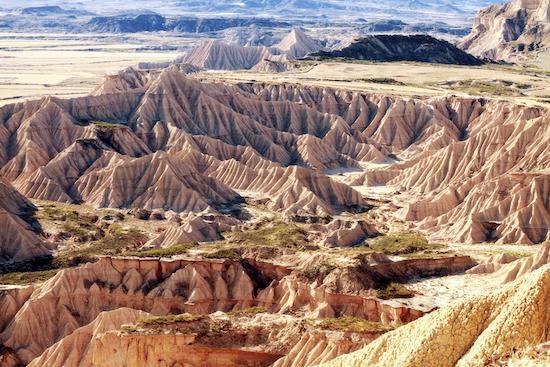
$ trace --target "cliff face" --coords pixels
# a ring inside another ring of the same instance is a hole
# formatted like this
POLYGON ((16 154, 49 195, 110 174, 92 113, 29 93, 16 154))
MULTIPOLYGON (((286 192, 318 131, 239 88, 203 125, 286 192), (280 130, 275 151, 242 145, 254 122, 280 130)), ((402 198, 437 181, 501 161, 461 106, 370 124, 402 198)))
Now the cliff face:
POLYGON ((338 358, 321 366, 328 367, 385 366, 401 366, 405 367, 420 366, 436 366, 441 367, 450 366, 480 366, 513 349, 518 350, 536 346, 547 341, 549 337, 547 328, 550 322, 546 306, 550 300, 550 265, 546 265, 505 288, 486 295, 464 300, 426 316, 378 339, 360 351, 338 358))
MULTIPOLYGON (((65 361, 90 360, 88 345, 92 334, 114 329, 142 315, 141 311, 155 315, 190 313, 204 315, 218 311, 231 312, 258 306, 285 319, 287 314, 302 317, 334 317, 340 315, 355 316, 386 325, 393 325, 415 320, 429 310, 412 308, 396 302, 385 301, 357 292, 358 285, 345 287, 316 283, 298 276, 289 269, 251 260, 207 260, 187 259, 173 260, 114 258, 104 257, 96 263, 61 271, 53 278, 34 288, 8 289, 0 290, 0 305, 5 311, 0 319, 0 340, 5 348, 9 348, 20 361, 27 363, 38 357, 35 365, 65 361)), ((150 345, 148 340, 127 338, 117 342, 142 350, 143 344, 150 345)), ((422 261, 408 267, 410 274, 424 275, 422 261)), ((63 362, 65 366, 77 366, 76 362, 63 362)), ((258 359, 274 358, 260 353, 258 359)), ((344 282, 353 283, 357 277, 351 277, 344 282)), ((170 347, 160 345, 158 352, 170 347)), ((298 322, 294 319, 287 322, 294 325, 298 322)), ((200 363, 202 357, 189 363, 200 363)), ((179 337, 173 337, 176 344, 180 342, 179 337)), ((286 353, 272 352, 280 357, 286 353)), ((245 352, 237 358, 247 358, 245 352)), ((110 340, 103 348, 113 345, 110 340)))
MULTIPOLYGON (((476 366, 513 348, 524 348, 549 340, 545 328, 549 321, 545 306, 549 300, 548 287, 550 270, 547 264, 548 249, 547 245, 538 255, 507 264, 507 281, 522 276, 513 283, 488 295, 466 299, 441 310, 412 308, 396 299, 384 301, 363 293, 385 277, 399 281, 460 272, 474 264, 470 258, 453 257, 436 260, 417 259, 395 262, 378 255, 358 260, 357 265, 333 270, 326 276, 312 280, 299 275, 300 267, 287 268, 257 261, 179 259, 173 260, 114 258, 104 257, 97 263, 62 271, 55 278, 34 287, 12 287, 0 289, 0 337, 3 347, 2 364, 57 367, 177 365, 183 363, 192 366, 251 366, 308 367, 327 362, 329 366, 452 366, 456 365, 476 366), (342 329, 319 326, 328 321, 337 321, 339 317, 356 317, 368 326, 364 329, 342 329), (455 348, 448 348, 451 339, 455 348)), ((502 276, 489 274, 488 281, 502 276)))
POLYGON ((550 4, 548 0, 515 0, 502 5, 493 5, 479 12, 475 20, 472 32, 459 43, 460 47, 475 55, 495 60, 518 61, 520 56, 536 56, 537 52, 546 50, 550 45, 550 4))

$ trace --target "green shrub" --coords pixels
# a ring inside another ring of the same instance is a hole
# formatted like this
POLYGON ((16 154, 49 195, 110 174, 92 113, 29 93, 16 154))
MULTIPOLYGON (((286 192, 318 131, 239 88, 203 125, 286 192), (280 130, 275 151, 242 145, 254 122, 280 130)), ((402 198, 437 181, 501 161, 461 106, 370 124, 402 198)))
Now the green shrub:
POLYGON ((246 316, 259 314, 263 313, 267 313, 268 311, 265 307, 261 306, 255 306, 257 307, 244 308, 246 309, 239 310, 235 310, 228 313, 228 315, 237 316, 246 316))
POLYGON ((298 272, 298 276, 306 279, 313 282, 318 279, 322 279, 325 277, 338 267, 335 265, 327 261, 323 261, 317 264, 310 264, 305 268, 298 272))
POLYGON ((197 315, 185 313, 186 314, 172 315, 158 316, 154 316, 138 319, 137 324, 145 326, 154 325, 167 325, 179 323, 182 323, 198 321, 205 317, 202 315, 197 315))
POLYGON ((380 322, 372 322, 359 317, 343 316, 345 317, 331 318, 326 318, 315 320, 307 320, 311 325, 319 329, 337 331, 363 333, 370 333, 379 332, 384 333, 393 330, 396 326, 389 325, 385 325, 380 322))
POLYGON ((179 244, 175 245, 165 248, 160 248, 138 251, 129 252, 123 253, 124 256, 139 257, 167 257, 186 254, 189 250, 199 245, 196 243, 186 243, 184 244, 179 244))
POLYGON ((393 233, 382 236, 368 242, 367 246, 373 251, 378 252, 382 252, 389 255, 399 255, 410 254, 426 250, 432 250, 443 246, 439 244, 430 244, 426 238, 426 237, 421 234, 412 232, 404 232, 400 233, 393 233))
POLYGON ((242 256, 238 253, 236 249, 229 248, 227 249, 221 249, 211 253, 204 254, 203 257, 209 259, 223 259, 240 260, 242 256))
POLYGON ((376 290, 376 294, 378 298, 385 300, 396 298, 410 298, 414 297, 415 293, 402 284, 394 282, 390 282, 390 283, 376 290))

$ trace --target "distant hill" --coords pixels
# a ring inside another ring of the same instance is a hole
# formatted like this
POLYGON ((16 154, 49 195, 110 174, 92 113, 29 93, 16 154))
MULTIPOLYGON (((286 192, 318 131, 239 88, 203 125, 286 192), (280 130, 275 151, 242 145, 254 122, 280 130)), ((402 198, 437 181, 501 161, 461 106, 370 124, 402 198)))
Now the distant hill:
POLYGON ((339 50, 329 51, 322 51, 312 54, 312 57, 335 58, 344 58, 360 60, 381 61, 411 61, 447 64, 472 65, 483 65, 483 61, 459 49, 447 41, 437 39, 427 35, 369 35, 354 42, 348 46, 339 50))
POLYGON ((261 18, 227 18, 223 17, 213 18, 201 18, 189 17, 167 18, 158 14, 148 14, 133 16, 124 15, 118 16, 105 16, 92 18, 88 23, 84 25, 84 29, 88 31, 108 33, 130 33, 160 31, 173 31, 189 33, 197 33, 214 32, 235 27, 290 27, 290 23, 261 18))

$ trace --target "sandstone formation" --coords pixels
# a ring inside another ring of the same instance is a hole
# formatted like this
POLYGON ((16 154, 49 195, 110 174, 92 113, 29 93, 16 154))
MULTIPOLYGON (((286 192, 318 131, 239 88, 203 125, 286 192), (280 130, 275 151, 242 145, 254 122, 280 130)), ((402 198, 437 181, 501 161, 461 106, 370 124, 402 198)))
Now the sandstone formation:
POLYGON ((514 61, 521 60, 521 56, 536 56, 537 52, 546 51, 550 45, 550 4, 548 0, 515 0, 502 4, 495 4, 479 12, 475 20, 472 32, 459 42, 459 46, 474 55, 495 60, 514 61))
POLYGON ((268 59, 263 59, 263 60, 256 64, 251 70, 260 72, 271 73, 278 73, 286 71, 288 69, 287 64, 286 62, 277 61, 268 59))
POLYGON ((8 183, 0 178, 0 262, 4 262, 14 260, 19 261, 47 254, 49 250, 43 243, 43 239, 40 226, 33 216, 37 208, 8 183))
MULTIPOLYGON (((246 46, 230 45, 218 40, 207 40, 198 46, 188 54, 183 57, 182 62, 206 69, 223 70, 229 70, 250 69, 264 59, 270 59, 274 56, 269 48, 261 46, 246 46)), ((281 61, 285 61, 280 57, 275 57, 281 61)))
POLYGON ((330 247, 348 247, 360 244, 363 241, 368 238, 373 237, 379 234, 372 224, 365 221, 354 221, 334 220, 326 226, 322 227, 323 230, 327 232, 323 239, 322 243, 330 247))
POLYGON ((384 366, 424 366, 452 367, 479 366, 490 361, 493 357, 548 341, 548 326, 550 322, 547 306, 550 301, 550 266, 546 265, 502 289, 486 295, 469 298, 432 313, 416 321, 384 335, 360 351, 340 357, 323 365, 327 367, 384 366))
POLYGON ((103 312, 98 315, 93 322, 79 328, 44 351, 40 356, 27 365, 31 367, 70 367, 68 366, 89 367, 95 366, 93 358, 93 350, 91 346, 92 341, 98 336, 111 330, 118 330, 122 325, 133 322, 140 317, 148 315, 147 313, 128 308, 119 308, 115 310, 103 312))
MULTIPOLYGON (((129 320, 141 311, 157 315, 186 313, 207 314, 217 311, 241 310, 253 306, 260 306, 272 313, 298 315, 305 317, 333 317, 341 315, 355 316, 387 325, 413 321, 429 310, 410 308, 396 301, 385 301, 359 293, 369 284, 358 280, 357 269, 348 269, 345 276, 334 275, 321 283, 309 280, 294 274, 292 269, 252 260, 211 260, 189 259, 168 260, 103 257, 96 263, 61 271, 55 277, 36 287, 0 289, 0 305, 4 311, 0 320, 0 339, 5 348, 9 348, 22 363, 28 363, 38 357, 34 364, 58 365, 70 361, 90 361, 90 350, 86 346, 93 334, 112 329, 129 320)), ((394 271, 402 277, 433 275, 437 267, 446 272, 464 270, 464 259, 452 258, 437 264, 430 264, 416 260, 407 265, 396 263, 394 271)), ((347 349, 327 347, 326 351, 317 351, 320 362, 343 352, 347 349)), ((373 264, 371 273, 390 274, 391 262, 382 266, 373 264)), ((287 353, 276 352, 279 357, 287 353)), ((371 279, 378 281, 380 275, 371 279)), ((145 340, 137 343, 151 343, 145 340)))
POLYGON ((493 281, 497 283, 508 283, 534 271, 550 263, 550 243, 545 243, 538 252, 531 256, 517 259, 506 255, 493 257, 487 263, 481 264, 469 270, 468 273, 481 274, 488 274, 487 276, 493 281))
POLYGON ((252 69, 257 71, 270 72, 281 72, 286 70, 285 62, 303 57, 309 54, 323 49, 322 43, 310 37, 300 28, 295 28, 277 44, 271 47, 259 46, 243 46, 235 44, 228 44, 218 40, 208 40, 203 42, 187 54, 178 59, 177 61, 183 63, 206 69, 221 70, 229 70, 252 69))
POLYGON ((173 225, 147 243, 145 247, 169 247, 178 244, 213 241, 221 238, 221 232, 229 231, 237 225, 239 221, 234 218, 226 216, 215 216, 212 221, 197 215, 190 213, 179 223, 173 225))
POLYGON ((273 367, 301 367, 314 366, 321 363, 329 361, 341 355, 353 352, 380 336, 380 333, 357 333, 325 332, 314 331, 303 334, 299 341, 295 344, 285 357, 278 359, 273 365, 273 367))

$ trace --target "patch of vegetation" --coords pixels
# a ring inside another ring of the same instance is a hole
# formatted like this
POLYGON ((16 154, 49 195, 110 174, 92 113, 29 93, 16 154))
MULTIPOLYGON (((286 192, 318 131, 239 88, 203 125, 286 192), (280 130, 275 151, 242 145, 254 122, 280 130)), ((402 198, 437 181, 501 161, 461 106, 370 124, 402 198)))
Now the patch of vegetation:
POLYGON ((118 255, 130 250, 134 250, 143 245, 147 241, 148 237, 144 233, 137 229, 133 228, 124 228, 117 224, 111 224, 105 232, 105 236, 101 239, 90 243, 57 253, 54 258, 54 263, 60 267, 64 267, 71 266, 71 261, 75 258, 86 258, 101 255, 118 255))
POLYGON ((500 96, 523 96, 523 90, 531 88, 531 85, 527 84, 517 84, 511 81, 505 80, 461 80, 448 85, 449 87, 463 91, 472 94, 478 94, 500 96))
POLYGON ((228 311, 228 315, 237 316, 250 316, 263 313, 267 313, 268 311, 265 307, 259 306, 247 308, 240 310, 236 310, 229 312, 228 311))
POLYGON ((391 282, 376 290, 376 296, 381 299, 385 300, 397 298, 409 298, 414 297, 415 293, 404 285, 400 283, 391 282))
POLYGON ((136 325, 123 325, 120 329, 121 332, 129 334, 134 333, 139 331, 141 329, 136 325))
POLYGON ((145 318, 139 319, 137 322, 138 325, 146 326, 153 325, 169 325, 177 323, 184 323, 198 321, 203 319, 205 317, 202 315, 198 315, 185 313, 185 314, 174 315, 158 316, 153 316, 145 318))
POLYGON ((393 78, 383 77, 374 77, 372 78, 365 78, 355 79, 358 81, 370 83, 383 84, 400 85, 404 85, 404 83, 393 78))
POLYGON ((104 121, 91 121, 91 123, 99 127, 110 129, 114 129, 127 128, 127 126, 123 124, 106 122, 104 121))
POLYGON ((396 328, 396 326, 390 325, 385 325, 380 322, 373 322, 357 317, 343 316, 345 317, 331 318, 326 318, 315 320, 308 320, 309 324, 319 329, 336 331, 362 333, 384 333, 392 330, 396 328))
POLYGON ((271 246, 279 248, 293 248, 305 245, 307 244, 307 232, 302 228, 294 224, 280 223, 276 223, 271 227, 266 227, 258 229, 231 233, 227 235, 228 242, 249 246, 271 246))
POLYGON ((401 233, 393 233, 378 237, 376 239, 369 241, 367 245, 370 250, 377 252, 382 252, 388 255, 400 255, 411 254, 427 250, 434 250, 443 246, 440 244, 430 244, 426 238, 426 237, 418 233, 412 232, 403 232, 401 233))
POLYGON ((158 248, 146 250, 129 252, 125 252, 121 255, 127 256, 136 257, 169 257, 177 255, 182 255, 187 254, 189 250, 199 245, 196 243, 184 243, 182 244, 177 244, 170 247, 164 248, 158 248))
POLYGON ((38 271, 18 272, 13 272, 5 273, 0 275, 0 284, 5 285, 21 285, 30 284, 38 282, 43 282, 51 278, 57 274, 61 269, 51 269, 49 270, 38 271))
POLYGON ((208 259, 223 259, 240 260, 242 256, 238 253, 236 249, 231 248, 227 248, 225 249, 221 249, 214 252, 204 254, 203 257, 204 257, 208 259))
POLYGON ((128 250, 135 249, 143 245, 147 240, 147 235, 136 229, 126 229, 116 224, 111 224, 101 239, 77 246, 67 250, 60 251, 52 256, 45 256, 26 261, 4 265, 0 267, 0 284, 27 284, 47 280, 56 274, 59 270, 80 265, 86 263, 95 261, 99 255, 118 255, 128 250))
POLYGON ((100 217, 93 215, 80 214, 78 211, 52 205, 44 205, 39 212, 38 217, 43 220, 47 220, 59 223, 61 231, 59 235, 66 238, 73 238, 78 242, 83 242, 97 239, 100 230, 96 225, 100 217))
POLYGON ((312 282, 318 279, 323 279, 334 270, 337 268, 336 265, 326 261, 323 261, 317 264, 311 264, 307 266, 298 273, 298 276, 306 279, 312 282))

